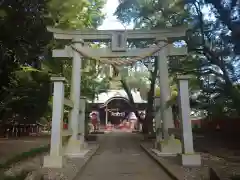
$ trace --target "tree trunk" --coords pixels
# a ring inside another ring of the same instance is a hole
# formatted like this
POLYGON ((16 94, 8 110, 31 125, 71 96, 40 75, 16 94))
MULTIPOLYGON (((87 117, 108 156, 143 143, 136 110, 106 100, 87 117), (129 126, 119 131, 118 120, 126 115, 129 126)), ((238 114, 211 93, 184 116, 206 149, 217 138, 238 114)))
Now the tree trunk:
MULTIPOLYGON (((123 88, 127 94, 131 107, 131 111, 134 112, 138 119, 141 119, 140 114, 139 114, 134 102, 134 101, 131 91, 128 86, 125 79, 121 76, 121 80, 120 81, 121 83, 123 88)), ((114 65, 113 67, 114 71, 117 73, 119 73, 119 71, 114 65)))
MULTIPOLYGON (((154 102, 155 84, 157 76, 158 68, 158 60, 159 59, 155 58, 154 65, 154 70, 155 71, 151 72, 151 76, 150 80, 151 80, 150 88, 148 94, 148 99, 147 103, 146 114, 145 118, 142 122, 143 135, 144 134, 154 133, 153 132, 153 106, 154 102)), ((137 118, 141 121, 141 119, 140 114, 139 114, 135 105, 133 97, 129 88, 124 78, 122 76, 120 80, 123 88, 127 94, 130 102, 131 104, 132 111, 136 113, 137 118)), ((113 65, 114 70, 119 73, 119 70, 114 66, 113 65)))
POLYGON ((159 59, 155 58, 154 65, 154 70, 155 71, 151 72, 151 76, 150 81, 151 79, 150 88, 148 94, 148 100, 145 119, 144 121, 145 121, 144 125, 147 127, 142 128, 146 130, 144 133, 148 134, 153 133, 153 117, 154 119, 153 112, 154 97, 155 93, 155 85, 157 76, 158 68, 158 60, 159 59))

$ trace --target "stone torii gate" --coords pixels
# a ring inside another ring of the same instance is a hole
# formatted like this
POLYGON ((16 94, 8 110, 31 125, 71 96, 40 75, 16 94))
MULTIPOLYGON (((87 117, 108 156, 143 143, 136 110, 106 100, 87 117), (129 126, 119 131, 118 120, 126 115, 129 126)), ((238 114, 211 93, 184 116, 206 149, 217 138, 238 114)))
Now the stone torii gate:
MULTIPOLYGON (((154 53, 149 56, 157 56, 159 61, 159 76, 161 93, 160 102, 160 116, 155 120, 160 122, 160 117, 163 122, 163 127, 161 127, 159 122, 158 125, 162 129, 163 137, 158 133, 157 143, 164 138, 165 142, 169 142, 172 141, 173 143, 166 143, 163 147, 160 148, 162 152, 170 151, 170 153, 181 153, 181 144, 177 143, 173 146, 171 145, 176 141, 169 137, 169 129, 175 128, 173 120, 171 107, 165 107, 170 97, 170 91, 168 73, 168 67, 167 60, 169 56, 182 56, 187 54, 187 47, 175 48, 172 43, 175 40, 183 40, 185 36, 186 28, 182 28, 170 28, 159 30, 128 30, 122 31, 118 30, 114 31, 108 30, 94 30, 72 31, 66 31, 58 29, 48 28, 48 31, 53 33, 55 39, 72 41, 72 49, 68 47, 64 49, 56 49, 52 51, 53 57, 60 58, 72 58, 73 60, 72 68, 71 91, 71 96, 70 100, 64 100, 64 86, 63 84, 64 78, 52 78, 55 84, 54 91, 53 109, 52 126, 51 145, 50 155, 44 158, 44 167, 62 167, 63 162, 61 157, 64 155, 82 157, 87 152, 84 140, 84 128, 82 128, 85 119, 81 115, 80 109, 85 110, 80 106, 81 96, 80 92, 81 86, 81 79, 82 57, 86 56, 82 52, 90 57, 97 57, 98 59, 130 57, 137 57, 148 54, 150 52, 154 52, 154 53), (63 104, 70 106, 72 108, 70 116, 70 129, 67 134, 70 138, 67 143, 66 148, 62 149, 62 131, 61 131, 63 104), (156 53, 153 47, 130 49, 132 50, 127 49, 127 41, 135 39, 142 40, 152 39, 159 42, 158 45, 162 47, 156 53), (97 49, 84 46, 85 43, 96 41, 111 41, 111 48, 101 48, 97 49), (80 132, 80 138, 77 136, 80 132), (170 144, 171 148, 167 145, 170 144)), ((84 107, 84 102, 82 104, 84 107)))

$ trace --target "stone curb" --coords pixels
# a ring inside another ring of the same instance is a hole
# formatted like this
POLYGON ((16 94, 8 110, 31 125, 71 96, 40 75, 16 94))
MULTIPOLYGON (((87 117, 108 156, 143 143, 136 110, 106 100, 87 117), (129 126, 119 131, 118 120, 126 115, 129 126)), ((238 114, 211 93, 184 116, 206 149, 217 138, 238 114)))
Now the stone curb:
POLYGON ((141 143, 140 146, 147 154, 148 155, 156 162, 158 163, 156 164, 159 164, 164 171, 174 180, 181 180, 185 179, 182 177, 182 178, 177 176, 173 171, 173 170, 166 166, 163 162, 158 159, 157 155, 156 155, 152 152, 146 147, 145 146, 145 145, 141 143))
POLYGON ((91 150, 93 151, 91 152, 90 153, 84 160, 84 161, 83 165, 79 168, 79 170, 76 175, 72 180, 77 180, 77 179, 81 174, 84 170, 87 165, 92 158, 97 152, 100 147, 100 146, 101 145, 97 144, 95 149, 91 150))

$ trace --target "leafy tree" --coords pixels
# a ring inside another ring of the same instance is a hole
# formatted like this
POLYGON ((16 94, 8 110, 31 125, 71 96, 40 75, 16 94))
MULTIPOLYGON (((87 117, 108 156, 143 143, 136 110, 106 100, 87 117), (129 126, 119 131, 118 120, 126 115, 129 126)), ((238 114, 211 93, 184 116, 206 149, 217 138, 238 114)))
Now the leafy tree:
POLYGON ((135 71, 133 72, 128 74, 130 75, 126 77, 126 82, 129 88, 134 91, 139 91, 142 99, 147 100, 147 96, 149 80, 149 72, 147 71, 141 72, 135 71))
MULTIPOLYGON (((219 6, 216 4, 209 4, 208 1, 201 1, 199 2, 193 2, 189 4, 189 8, 194 7, 196 11, 192 12, 196 15, 193 31, 189 33, 190 37, 188 41, 190 50, 194 52, 196 56, 192 58, 198 66, 196 71, 199 78, 199 86, 203 89, 202 93, 199 97, 201 103, 201 107, 208 110, 209 114, 214 116, 216 115, 220 116, 224 115, 229 116, 234 116, 239 115, 239 109, 238 104, 240 93, 235 84, 238 83, 239 73, 237 69, 239 58, 237 54, 235 53, 238 45, 232 38, 232 34, 230 33, 229 22, 222 21, 220 13, 224 13, 224 5, 219 6), (204 13, 200 11, 203 7, 207 7, 212 10, 212 17, 214 18, 208 19, 204 18, 204 13), (225 102, 223 107, 221 102, 225 102)), ((233 1, 233 4, 228 4, 229 6, 225 7, 227 11, 235 6, 233 1)), ((226 15, 226 17, 230 18, 230 14, 226 15)), ((221 1, 219 1, 220 5, 221 1)))
POLYGON ((187 41, 190 53, 187 58, 173 58, 170 62, 176 62, 175 66, 170 65, 170 74, 174 77, 176 73, 187 74, 192 74, 194 78, 191 79, 190 84, 191 93, 198 97, 195 104, 199 108, 207 110, 209 115, 229 115, 233 116, 239 114, 239 106, 236 106, 240 96, 237 84, 239 77, 238 67, 239 63, 238 49, 239 43, 238 37, 239 33, 239 10, 237 1, 233 0, 227 1, 204 0, 196 1, 185 1, 181 0, 173 1, 152 1, 136 0, 132 1, 128 0, 123 0, 120 4, 115 14, 117 15, 119 19, 126 23, 134 21, 136 28, 147 28, 151 29, 172 26, 172 27, 184 24, 191 24, 192 30, 187 33, 187 41), (204 9, 208 9, 209 14, 207 19, 204 9))
MULTIPOLYGON (((88 1, 86 0, 82 1, 72 0, 68 1, 63 4, 57 0, 52 0, 48 3, 49 11, 49 16, 54 22, 54 27, 65 29, 72 29, 97 28, 102 22, 104 15, 101 11, 106 0, 98 0, 88 1)), ((95 98, 96 94, 106 90, 108 86, 108 82, 106 78, 103 78, 101 81, 99 78, 101 72, 102 66, 95 61, 90 59, 85 58, 83 62, 82 74, 81 85, 81 91, 82 95, 92 100, 95 98)), ((48 56, 43 63, 45 71, 49 71, 54 74, 63 75, 71 83, 71 78, 72 62, 70 59, 66 60, 53 59, 53 58, 48 56)), ((54 43, 50 48, 57 47, 62 47, 66 44, 62 43, 54 43)), ((67 83, 66 87, 66 96, 70 96, 70 85, 71 84, 67 83)), ((92 44, 88 44, 95 48, 96 45, 92 44)))
POLYGON ((104 15, 101 11, 105 3, 105 0, 80 0, 82 1, 74 0, 69 0, 65 2, 63 2, 56 0, 52 0, 48 3, 49 11, 48 15, 54 22, 54 26, 63 29, 67 29, 71 28, 71 29, 92 28, 96 28, 101 24, 103 19, 104 19, 104 15))
MULTIPOLYGON (((151 29, 165 27, 170 24, 173 26, 177 26, 183 23, 186 18, 188 18, 187 14, 184 9, 179 6, 170 5, 170 6, 165 3, 161 1, 154 1, 136 0, 132 1, 128 0, 123 0, 125 1, 120 1, 120 4, 116 10, 115 14, 123 23, 127 23, 134 22, 135 28, 146 29, 151 29), (181 16, 178 15, 181 14, 181 16)), ((150 71, 150 85, 148 89, 147 97, 148 103, 147 108, 147 112, 145 120, 145 128, 150 132, 152 131, 152 127, 153 111, 153 107, 155 92, 156 87, 159 86, 157 76, 158 67, 157 64, 157 59, 155 59, 153 63, 153 71, 150 71)), ((133 42, 134 46, 142 48, 154 43, 155 42, 133 42)), ((147 65, 147 59, 143 60, 143 64, 147 65)), ((174 1, 173 4, 179 3, 174 1)))
MULTIPOLYGON (((35 0, 29 1, 17 1, 9 0, 7 1, 1 1, 0 9, 2 13, 0 20, 1 33, 0 38, 0 51, 1 55, 0 64, 0 74, 3 80, 0 85, 0 90, 1 94, 0 96, 1 110, 0 115, 2 120, 8 118, 21 114, 24 119, 23 111, 22 104, 17 105, 17 102, 26 102, 26 106, 28 106, 25 111, 31 107, 37 107, 37 104, 40 104, 39 99, 34 102, 34 96, 38 96, 42 94, 37 89, 41 88, 49 90, 48 87, 42 84, 35 79, 36 84, 34 86, 33 84, 26 86, 25 81, 29 82, 33 79, 19 79, 18 75, 14 72, 21 70, 21 65, 32 66, 35 68, 40 68, 40 58, 44 51, 46 45, 48 44, 51 37, 49 33, 47 33, 44 22, 45 22, 44 14, 47 9, 45 1, 39 1, 35 0), (35 91, 35 94, 29 95, 35 91)), ((34 109, 39 111, 35 111, 36 115, 40 115, 41 107, 40 107, 34 109)), ((27 77, 37 76, 33 73, 27 77)), ((48 92, 45 97, 48 99, 48 92)), ((29 112, 29 116, 35 115, 30 113, 29 112)), ((35 117, 33 117, 35 122, 35 117)))
MULTIPOLYGON (((1 29, 0 42, 0 74, 2 79, 0 83, 0 121, 16 121, 25 123, 30 122, 34 122, 44 115, 48 114, 50 103, 47 101, 50 99, 51 91, 49 77, 52 74, 56 74, 63 75, 70 79, 71 71, 71 61, 59 61, 51 57, 51 49, 62 44, 56 44, 52 39, 52 34, 47 32, 46 26, 53 26, 65 29, 95 28, 100 24, 104 16, 100 10, 103 7, 105 0, 81 1, 81 2, 72 0, 61 4, 56 0, 41 1, 37 0, 16 1, 12 0, 2 0, 0 6, 0 25, 1 29)), ((83 83, 82 90, 83 94, 91 98, 96 91, 94 88, 102 87, 99 91, 105 88, 107 81, 97 82, 89 77, 97 77, 97 72, 83 72, 82 79, 83 83)), ((95 65, 90 63, 91 68, 95 70, 95 65)), ((67 92, 69 95, 69 86, 67 83, 67 92)))

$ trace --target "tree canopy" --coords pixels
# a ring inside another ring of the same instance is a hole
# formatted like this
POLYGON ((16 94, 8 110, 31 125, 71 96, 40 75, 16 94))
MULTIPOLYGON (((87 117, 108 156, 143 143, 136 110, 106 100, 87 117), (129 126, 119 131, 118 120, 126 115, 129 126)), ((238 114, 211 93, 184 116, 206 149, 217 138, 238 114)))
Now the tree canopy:
MULTIPOLYGON (((26 0, 22 1, 8 0, 3 0, 0 4, 0 25, 1 29, 0 40, 0 74, 1 78, 0 87, 0 118, 1 122, 19 122, 23 123, 36 122, 42 117, 47 115, 51 109, 51 83, 49 79, 50 75, 63 75, 70 80, 71 76, 71 60, 60 60, 51 58, 51 50, 55 47, 60 45, 53 41, 53 35, 47 31, 47 26, 51 26, 64 29, 97 28, 102 22, 104 15, 101 11, 105 2, 104 0, 81 1, 73 0, 62 2, 55 0, 48 0, 44 1, 38 0, 26 0)), ((107 80, 97 81, 98 71, 97 65, 94 61, 87 60, 83 68, 82 83, 81 90, 83 96, 87 96, 90 100, 99 91, 104 91, 107 87, 107 80), (89 71, 85 71, 86 67, 89 71)), ((69 84, 66 84, 66 97, 69 93, 69 84)))
POLYGON ((240 96, 238 81, 239 82, 239 34, 240 25, 239 2, 235 0, 230 0, 226 1, 220 0, 173 0, 169 1, 139 0, 119 0, 120 4, 115 13, 119 20, 126 24, 133 23, 136 29, 158 29, 166 27, 175 27, 185 25, 190 26, 185 41, 188 45, 189 55, 184 58, 173 58, 169 59, 170 65, 169 69, 170 75, 174 79, 177 74, 189 74, 193 75, 190 84, 190 89, 195 101, 194 105, 198 108, 206 110, 209 116, 217 117, 228 116, 239 116, 240 110, 238 104, 240 96))

